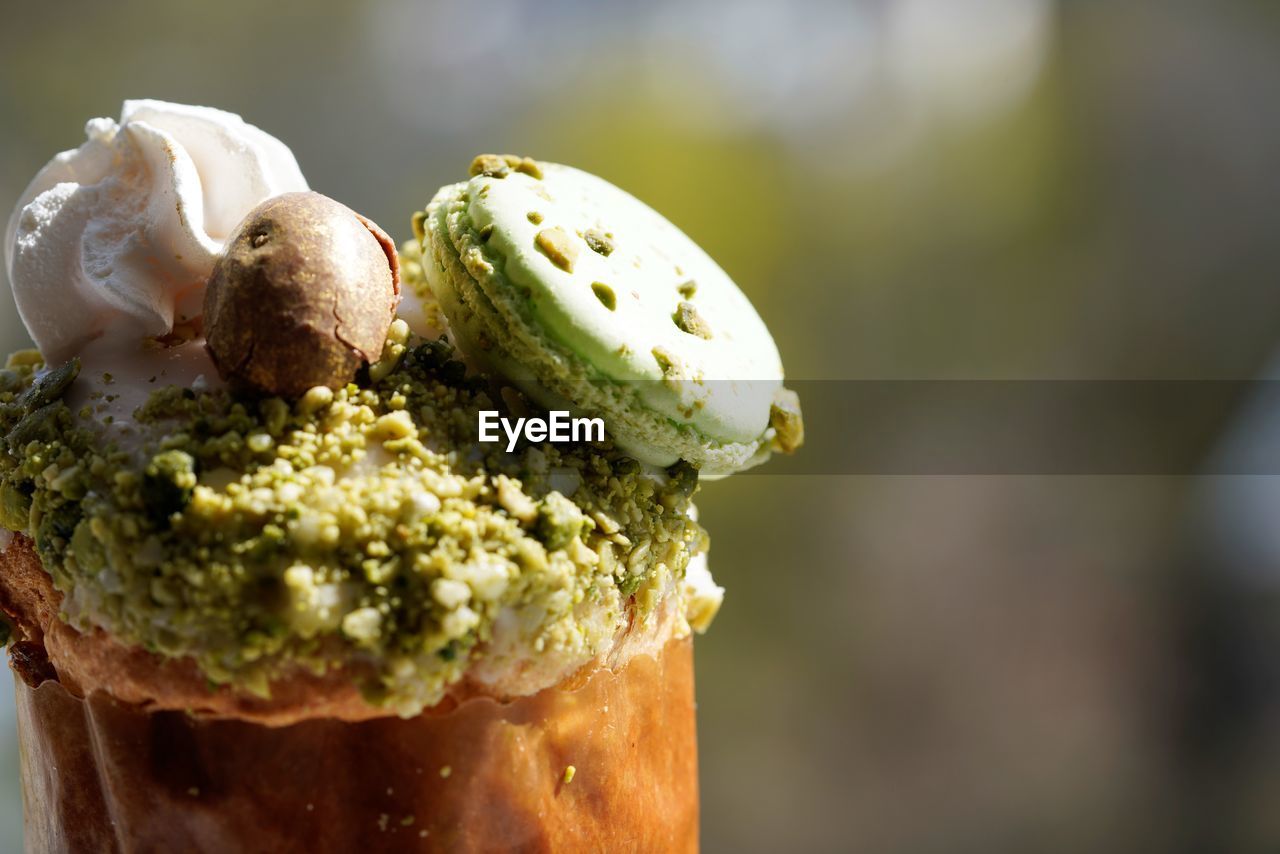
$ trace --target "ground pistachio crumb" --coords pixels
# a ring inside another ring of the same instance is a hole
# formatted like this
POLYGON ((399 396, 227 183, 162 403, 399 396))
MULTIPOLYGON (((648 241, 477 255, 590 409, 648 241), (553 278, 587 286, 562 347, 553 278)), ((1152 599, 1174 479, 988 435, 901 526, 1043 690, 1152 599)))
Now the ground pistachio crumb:
POLYGON ((575 776, 576 772, 576 768, 572 765, 568 765, 565 769, 563 775, 563 782, 567 784, 571 783, 575 776))
POLYGON ((666 347, 654 347, 651 352, 664 376, 678 376, 681 372, 681 363, 678 357, 666 347))
POLYGON ((293 406, 278 398, 245 397, 224 389, 157 388, 132 418, 136 439, 125 448, 100 421, 75 417, 60 398, 75 376, 75 364, 45 371, 38 358, 16 353, 0 373, 0 526, 29 534, 60 592, 67 620, 79 628, 99 627, 163 656, 191 656, 209 681, 268 696, 274 676, 301 667, 317 672, 355 659, 372 671, 360 688, 368 701, 407 716, 437 702, 479 656, 498 655, 490 646, 499 614, 519 610, 522 635, 506 648, 589 656, 616 629, 613 623, 581 619, 585 608, 612 615, 654 608, 653 583, 682 575, 690 557, 704 547, 705 534, 688 513, 697 478, 678 466, 656 479, 611 444, 527 446, 511 454, 477 443, 477 411, 496 407, 487 383, 469 376, 444 342, 416 340, 395 325, 378 372, 339 389, 311 389, 293 406))
POLYGON ((538 163, 531 158, 514 155, 505 155, 483 154, 474 158, 470 167, 470 175, 475 176, 484 176, 496 178, 504 178, 513 172, 522 173, 539 180, 543 178, 543 173, 538 163))
POLYGON ((590 229, 583 233, 583 237, 589 248, 593 251, 603 256, 607 257, 614 251, 614 246, 613 235, 602 231, 598 229, 590 229))
POLYGON ((798 395, 789 389, 779 389, 771 406, 770 425, 775 431, 775 444, 778 449, 786 453, 792 453, 802 445, 804 440, 804 430, 798 395))
POLYGON ((499 178, 506 177, 511 171, 505 159, 499 155, 487 154, 482 154, 475 157, 470 165, 469 174, 473 176, 485 176, 499 178))
POLYGON ((558 267, 567 272, 572 272, 578 254, 578 250, 567 233, 559 226, 539 231, 535 239, 537 247, 558 267))
POLYGON ((616 294, 610 286, 601 282, 594 282, 592 285, 593 292, 601 304, 610 311, 615 311, 617 304, 616 294))
POLYGON ((678 304, 677 309, 673 315, 673 322, 683 332, 705 339, 710 339, 712 335, 711 328, 698 312, 696 308, 691 302, 683 301, 678 304))

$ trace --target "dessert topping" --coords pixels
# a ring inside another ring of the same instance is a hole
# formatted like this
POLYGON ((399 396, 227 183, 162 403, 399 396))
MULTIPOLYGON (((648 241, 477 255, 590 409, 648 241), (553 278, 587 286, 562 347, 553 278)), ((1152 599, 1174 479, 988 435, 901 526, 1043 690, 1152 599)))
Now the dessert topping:
POLYGON ((308 189, 291 151, 284 144, 233 114, 201 107, 140 100, 125 102, 119 122, 108 118, 92 119, 86 126, 87 141, 81 147, 58 154, 34 179, 20 199, 9 222, 5 243, 7 269, 20 313, 31 336, 50 364, 61 364, 97 338, 116 338, 123 342, 169 335, 178 321, 199 314, 202 291, 216 257, 238 221, 258 203, 277 194, 308 189))
POLYGON ((399 266, 393 242, 375 224, 328 197, 313 192, 285 194, 262 203, 245 217, 216 263, 205 294, 205 330, 208 349, 221 375, 231 383, 267 394, 297 399, 314 387, 338 388, 351 381, 362 364, 376 362, 382 354, 400 294, 399 266))

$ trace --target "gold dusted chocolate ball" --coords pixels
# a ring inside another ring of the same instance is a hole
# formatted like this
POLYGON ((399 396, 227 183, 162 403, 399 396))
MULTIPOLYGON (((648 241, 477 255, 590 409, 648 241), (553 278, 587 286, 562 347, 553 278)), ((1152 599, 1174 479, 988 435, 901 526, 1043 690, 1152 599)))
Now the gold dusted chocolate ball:
POLYGON ((222 377, 232 384, 272 395, 295 398, 315 386, 339 387, 351 381, 362 364, 379 358, 400 296, 399 268, 394 243, 377 225, 334 200, 312 191, 283 194, 263 202, 245 217, 216 262, 204 298, 204 320, 207 348, 222 377))

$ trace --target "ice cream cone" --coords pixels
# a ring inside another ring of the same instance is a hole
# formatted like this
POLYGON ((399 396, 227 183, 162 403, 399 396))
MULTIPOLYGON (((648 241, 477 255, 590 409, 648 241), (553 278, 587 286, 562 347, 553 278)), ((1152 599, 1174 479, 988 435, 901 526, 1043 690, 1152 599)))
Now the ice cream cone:
POLYGON ((17 694, 27 845, 30 851, 243 851, 247 852, 448 851, 566 851, 615 850, 677 852, 697 850, 698 810, 691 643, 673 640, 657 659, 637 656, 622 671, 597 670, 579 686, 558 686, 506 703, 480 698, 434 708, 413 719, 385 718, 355 723, 319 718, 280 728, 236 720, 204 721, 176 711, 155 711, 120 703, 101 691, 77 698, 52 678, 34 688, 18 679, 17 694))

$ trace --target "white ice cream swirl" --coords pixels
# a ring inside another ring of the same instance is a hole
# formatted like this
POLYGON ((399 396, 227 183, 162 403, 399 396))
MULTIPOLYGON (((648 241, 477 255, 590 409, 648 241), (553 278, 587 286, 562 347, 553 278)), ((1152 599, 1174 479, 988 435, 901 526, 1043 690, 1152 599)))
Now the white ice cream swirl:
POLYGON ((47 361, 56 364, 79 352, 89 342, 105 336, 124 340, 169 334, 175 321, 200 314, 204 285, 224 242, 248 211, 270 196, 309 189, 291 152, 283 143, 230 112, 149 100, 125 101, 119 123, 104 117, 87 122, 87 143, 56 156, 31 182, 9 221, 5 243, 7 271, 23 321, 47 361))

